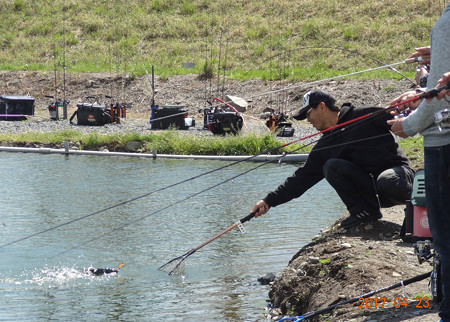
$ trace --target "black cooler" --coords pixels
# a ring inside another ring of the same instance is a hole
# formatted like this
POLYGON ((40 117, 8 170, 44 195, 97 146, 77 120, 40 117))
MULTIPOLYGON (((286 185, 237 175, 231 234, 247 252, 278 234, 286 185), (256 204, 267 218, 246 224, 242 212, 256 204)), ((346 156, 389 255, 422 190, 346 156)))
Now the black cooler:
POLYGON ((29 96, 0 96, 0 120, 26 120, 26 115, 34 115, 35 99, 29 96))
POLYGON ((110 110, 103 105, 98 105, 94 103, 77 103, 77 110, 71 118, 70 120, 71 122, 75 115, 77 116, 77 125, 84 125, 99 126, 111 123, 111 119, 110 110))

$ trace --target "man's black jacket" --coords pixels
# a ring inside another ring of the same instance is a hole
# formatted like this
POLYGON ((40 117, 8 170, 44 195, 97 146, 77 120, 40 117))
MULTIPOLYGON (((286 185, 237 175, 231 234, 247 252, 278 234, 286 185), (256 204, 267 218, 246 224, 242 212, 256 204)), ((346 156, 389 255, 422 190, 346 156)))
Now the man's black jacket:
POLYGON ((369 174, 373 174, 375 178, 385 170, 397 166, 411 166, 405 154, 399 147, 390 131, 390 127, 386 121, 392 117, 387 112, 378 112, 384 108, 374 107, 357 108, 347 102, 341 107, 337 125, 370 113, 369 117, 325 133, 323 135, 311 151, 305 164, 301 167, 290 177, 274 191, 269 193, 263 200, 271 207, 277 206, 300 196, 310 188, 324 178, 323 167, 326 161, 332 158, 342 159, 353 163, 369 174))

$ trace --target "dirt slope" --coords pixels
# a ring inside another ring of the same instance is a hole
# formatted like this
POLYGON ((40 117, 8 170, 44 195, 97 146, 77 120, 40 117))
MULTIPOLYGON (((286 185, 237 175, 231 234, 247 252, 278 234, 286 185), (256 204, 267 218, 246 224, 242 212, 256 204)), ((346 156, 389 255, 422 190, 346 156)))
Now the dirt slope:
MULTIPOLYGON (((191 115, 200 117, 199 109, 209 106, 208 101, 215 97, 225 99, 227 94, 247 99, 249 106, 245 114, 254 115, 260 115, 266 107, 272 108, 276 111, 291 114, 298 110, 304 93, 313 88, 318 87, 328 90, 340 103, 351 102, 355 105, 387 106, 389 101, 410 88, 410 83, 405 80, 346 80, 306 83, 287 83, 276 81, 271 82, 256 80, 249 80, 242 82, 230 80, 218 85, 216 79, 202 80, 194 74, 169 77, 165 80, 155 76, 155 102, 159 105, 185 105, 191 115)), ((151 85, 151 76, 132 77, 128 75, 103 73, 66 74, 65 79, 61 73, 57 73, 55 82, 55 74, 51 72, 24 71, 16 72, 0 71, 0 95, 30 95, 36 99, 36 109, 40 111, 46 110, 49 100, 46 95, 56 96, 70 100, 69 111, 75 110, 77 103, 85 102, 88 96, 98 97, 100 102, 104 103, 109 101, 104 95, 112 96, 115 101, 122 101, 133 102, 133 106, 130 112, 135 116, 139 115, 149 116, 152 96, 151 85)))

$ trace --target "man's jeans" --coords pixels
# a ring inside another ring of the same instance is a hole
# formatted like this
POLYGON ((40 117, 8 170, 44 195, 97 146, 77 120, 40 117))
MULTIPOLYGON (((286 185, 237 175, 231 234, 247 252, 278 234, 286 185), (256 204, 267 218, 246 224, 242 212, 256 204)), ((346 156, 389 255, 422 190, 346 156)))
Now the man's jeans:
POLYGON ((348 161, 334 158, 328 160, 325 164, 323 169, 325 178, 336 191, 346 206, 352 216, 364 210, 372 214, 380 214, 380 207, 390 207, 396 205, 405 204, 406 200, 410 200, 414 173, 410 168, 400 166, 388 169, 379 174, 376 178, 365 172, 358 166, 348 161), (379 199, 377 198, 378 193, 379 199))
POLYGON ((425 156, 425 188, 427 213, 431 232, 435 249, 441 256, 441 264, 442 280, 444 291, 444 298, 439 310, 439 314, 443 321, 447 322, 450 321, 450 144, 445 146, 429 148, 424 148, 425 156))

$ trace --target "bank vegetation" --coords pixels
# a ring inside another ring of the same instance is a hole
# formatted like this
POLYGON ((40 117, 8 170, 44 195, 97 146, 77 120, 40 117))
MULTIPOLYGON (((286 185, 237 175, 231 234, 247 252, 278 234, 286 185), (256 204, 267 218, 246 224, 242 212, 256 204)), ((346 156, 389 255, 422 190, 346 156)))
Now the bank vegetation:
MULTIPOLYGON (((210 77, 223 75, 237 79, 259 78, 264 79, 308 80, 317 79, 404 60, 417 47, 429 44, 430 29, 442 12, 446 1, 415 0, 379 1, 369 0, 303 0, 299 1, 281 0, 224 1, 202 0, 114 0, 87 0, 83 1, 69 0, 14 0, 1 2, 0 15, 2 30, 0 37, 0 70, 62 70, 65 66, 68 72, 123 72, 141 76, 153 66, 161 77, 194 72, 210 77), (186 61, 196 66, 190 69, 182 68, 186 61)), ((365 77, 402 77, 390 71, 386 70, 363 75, 365 77)), ((398 67, 410 75, 414 70, 398 67)))

